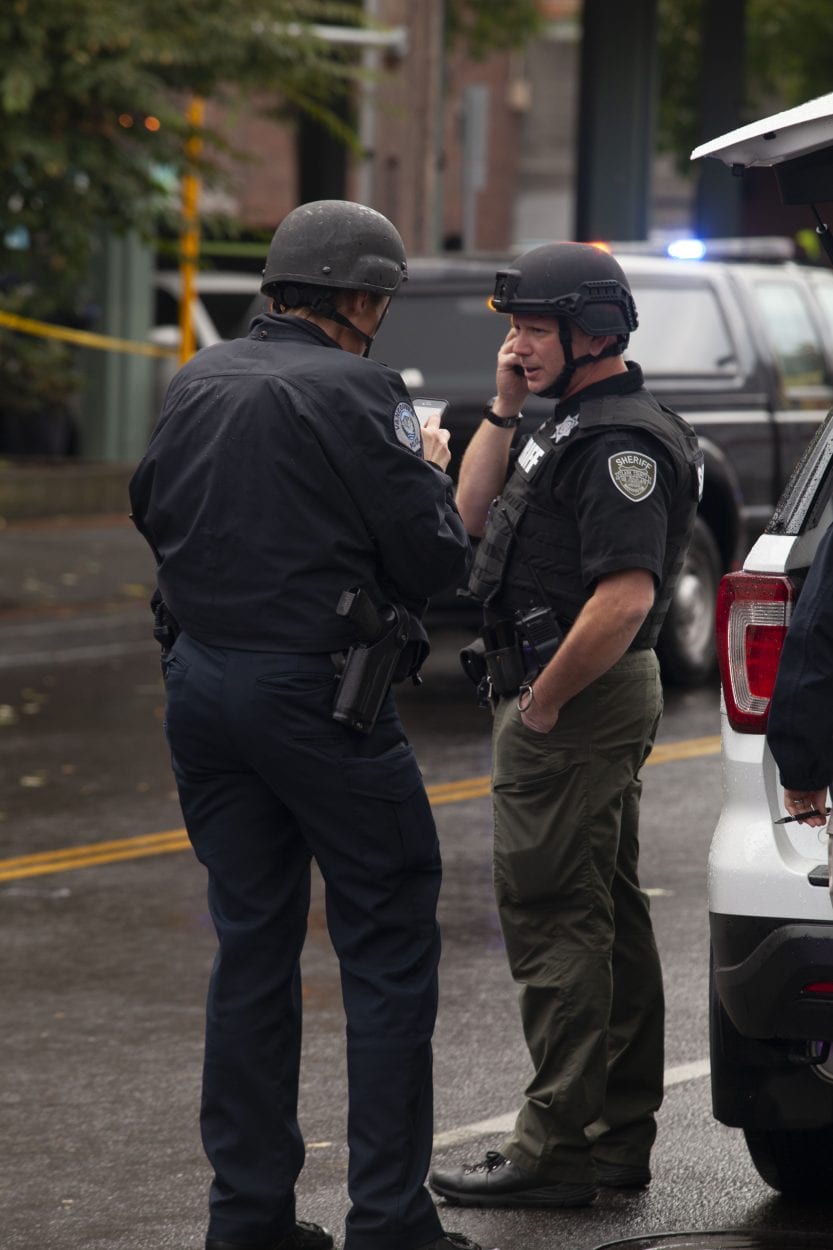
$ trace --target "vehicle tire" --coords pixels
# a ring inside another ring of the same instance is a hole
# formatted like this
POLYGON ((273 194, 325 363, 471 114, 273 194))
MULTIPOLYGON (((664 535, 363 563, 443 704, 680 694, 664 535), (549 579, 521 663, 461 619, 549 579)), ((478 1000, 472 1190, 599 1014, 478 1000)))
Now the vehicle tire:
POLYGON ((717 546, 708 525, 698 516, 695 520, 692 538, 657 645, 663 678, 672 685, 693 686, 702 684, 712 676, 716 663, 715 636, 715 614, 717 591, 721 573, 721 560, 717 546))
MULTIPOLYGON (((751 1160, 761 1178, 771 1187, 788 1197, 833 1201, 833 1126, 800 1130, 742 1128, 751 1160)), ((717 1119, 728 1125, 741 1126, 753 1102, 757 1102, 757 1083, 766 1070, 754 1056, 755 1041, 740 1034, 733 1025, 720 1000, 714 974, 714 954, 710 950, 709 989, 709 1026, 711 1081, 713 1112, 717 1119)), ((773 1107, 770 1114, 778 1114, 773 1107)))
POLYGON ((820 1129, 796 1130, 743 1130, 751 1159, 758 1173, 767 1184, 787 1197, 810 1199, 817 1201, 833 1201, 833 1126, 820 1129))

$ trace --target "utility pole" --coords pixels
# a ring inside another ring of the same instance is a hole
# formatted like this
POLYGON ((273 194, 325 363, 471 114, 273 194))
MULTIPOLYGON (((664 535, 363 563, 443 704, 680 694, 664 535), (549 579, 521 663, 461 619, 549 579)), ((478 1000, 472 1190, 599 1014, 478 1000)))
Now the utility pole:
POLYGON ((489 88, 484 84, 471 84, 465 88, 463 95, 462 122, 462 190, 463 212, 463 250, 467 252, 476 251, 478 244, 477 230, 478 216, 478 195, 487 183, 488 169, 489 88))
MULTIPOLYGON (((745 61, 745 20, 746 0, 703 0, 703 23, 699 143, 742 126, 745 61)), ((695 211, 695 231, 701 237, 732 237, 741 233, 742 180, 731 176, 721 162, 705 160, 700 162, 695 211)))
POLYGON ((182 182, 182 220, 180 238, 180 264, 181 286, 179 317, 180 335, 179 364, 184 365, 197 350, 193 322, 193 306, 196 295, 196 278, 199 256, 200 231, 199 208, 200 179, 196 168, 202 146, 202 129, 204 118, 204 101, 199 97, 194 97, 190 102, 186 116, 191 131, 185 145, 186 167, 182 182))
POLYGON ((579 110, 575 231, 577 240, 642 240, 648 236, 653 148, 656 74, 657 0, 584 0, 579 110))

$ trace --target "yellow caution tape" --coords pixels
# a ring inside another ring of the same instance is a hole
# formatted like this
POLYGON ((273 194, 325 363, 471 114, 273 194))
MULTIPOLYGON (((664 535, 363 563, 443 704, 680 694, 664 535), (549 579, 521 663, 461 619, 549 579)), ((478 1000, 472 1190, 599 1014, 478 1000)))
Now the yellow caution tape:
POLYGON ((169 358, 178 358, 178 351, 134 340, 127 340, 51 324, 9 313, 0 311, 0 324, 16 331, 42 337, 56 339, 88 347, 111 351, 117 351, 146 356, 169 358))

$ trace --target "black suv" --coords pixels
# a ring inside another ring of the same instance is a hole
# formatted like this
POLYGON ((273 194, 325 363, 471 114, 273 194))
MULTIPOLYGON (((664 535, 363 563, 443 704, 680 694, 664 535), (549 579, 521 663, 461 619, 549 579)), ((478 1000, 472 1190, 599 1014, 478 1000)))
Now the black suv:
MULTIPOLYGON (((693 541, 658 648, 666 678, 681 684, 696 684, 710 675, 714 664, 714 616, 717 586, 722 573, 736 566, 766 524, 791 470, 833 402, 833 273, 784 258, 793 250, 787 240, 751 240, 755 256, 770 254, 773 259, 680 261, 632 250, 614 248, 631 282, 641 324, 631 339, 630 354, 643 366, 648 385, 660 400, 685 415, 699 434, 707 462, 704 493, 693 541)), ((494 389, 495 355, 508 321, 488 307, 496 269, 506 265, 506 258, 445 257, 409 261, 409 276, 377 338, 373 356, 400 370, 412 394, 448 399, 446 423, 452 430, 452 475, 494 389)), ((526 428, 533 428, 551 409, 551 402, 532 399, 525 406, 526 428)))

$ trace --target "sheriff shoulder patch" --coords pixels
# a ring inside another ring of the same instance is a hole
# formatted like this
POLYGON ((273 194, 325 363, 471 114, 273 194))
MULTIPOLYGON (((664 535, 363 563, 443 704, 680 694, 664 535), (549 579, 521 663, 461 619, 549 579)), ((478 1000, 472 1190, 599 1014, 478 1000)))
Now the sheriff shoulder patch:
POLYGON ((401 402, 396 407, 393 417, 393 425, 395 436, 399 442, 415 453, 420 451, 422 443, 419 421, 412 406, 406 402, 401 402))
POLYGON ((649 497, 654 489, 656 483, 657 465, 655 459, 635 451, 623 451, 609 456, 608 465, 611 478, 615 486, 625 497, 634 502, 640 502, 649 497))

